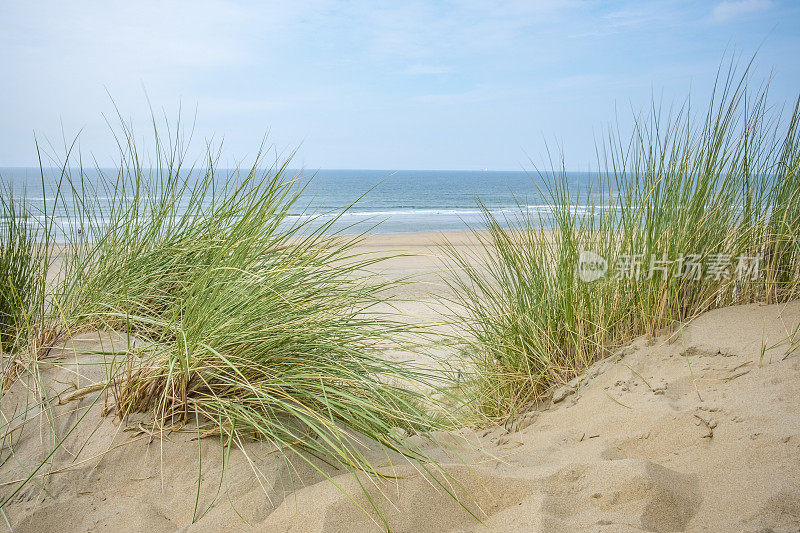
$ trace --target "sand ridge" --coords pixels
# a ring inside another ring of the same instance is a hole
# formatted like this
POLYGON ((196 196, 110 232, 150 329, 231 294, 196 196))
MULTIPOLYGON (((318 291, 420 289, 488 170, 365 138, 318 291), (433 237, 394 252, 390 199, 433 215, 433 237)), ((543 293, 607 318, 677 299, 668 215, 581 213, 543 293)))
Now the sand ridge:
MULTIPOLYGON (((640 339, 616 357, 598 363, 542 409, 531 411, 508 425, 470 433, 469 437, 498 459, 488 460, 473 456, 478 464, 471 469, 479 482, 464 473, 465 485, 485 513, 485 529, 463 512, 456 517, 451 504, 433 489, 423 488, 415 477, 400 482, 391 523, 394 531, 573 531, 796 531, 800 524, 800 418, 795 400, 800 389, 800 352, 786 340, 800 322, 800 301, 786 306, 749 305, 718 310, 702 316, 675 338, 640 339)), ((280 531, 346 531, 353 523, 367 528, 368 523, 342 508, 342 496, 336 496, 337 506, 320 497, 313 486, 298 493, 298 511, 278 508, 266 523, 280 531)))

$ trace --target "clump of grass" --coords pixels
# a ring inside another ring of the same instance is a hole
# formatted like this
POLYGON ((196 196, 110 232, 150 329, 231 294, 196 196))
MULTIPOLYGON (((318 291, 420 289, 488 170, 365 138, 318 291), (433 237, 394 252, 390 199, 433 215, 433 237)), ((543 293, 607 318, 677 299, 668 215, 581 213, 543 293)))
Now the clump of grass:
POLYGON ((16 372, 17 357, 42 330, 45 310, 46 275, 50 263, 51 243, 51 231, 32 212, 24 196, 16 196, 9 184, 0 184, 0 281, 0 394, 16 372))
POLYGON ((25 309, 29 307, 30 301, 35 298, 36 278, 35 241, 28 224, 28 211, 13 194, 3 194, 0 198, 2 209, 2 219, 0 237, 0 347, 5 353, 17 344, 18 332, 24 328, 25 318, 25 309))
POLYGON ((800 296, 800 178, 799 107, 795 106, 787 122, 767 104, 767 89, 748 90, 748 70, 739 76, 734 66, 721 74, 706 114, 698 121, 688 101, 677 111, 664 112, 655 104, 648 115, 636 117, 631 137, 624 137, 615 129, 599 147, 601 173, 589 191, 570 190, 564 170, 540 176, 542 203, 554 206, 545 216, 525 213, 499 221, 484 209, 487 232, 474 232, 488 259, 446 247, 464 274, 447 279, 455 292, 454 307, 470 333, 469 359, 476 373, 474 384, 479 410, 490 417, 506 416, 535 401, 636 336, 665 331, 711 308, 753 301, 784 301, 800 296), (610 268, 606 276, 587 283, 577 269, 582 251, 600 255, 610 268), (711 264, 727 266, 722 272, 707 270, 711 264), (692 263, 704 265, 697 280, 692 263))
POLYGON ((316 459, 349 472, 381 476, 367 456, 368 442, 376 442, 415 463, 453 495, 445 473, 406 435, 419 434, 434 438, 433 432, 453 424, 430 410, 431 391, 444 390, 444 375, 415 364, 384 360, 381 352, 402 345, 412 328, 374 311, 384 301, 392 284, 376 280, 369 270, 380 259, 353 251, 361 237, 337 235, 331 228, 336 219, 321 223, 312 216, 295 216, 303 185, 287 173, 288 160, 264 168, 263 152, 249 168, 221 172, 210 149, 202 168, 185 167, 186 149, 178 135, 165 140, 155 131, 155 155, 146 163, 133 141, 133 132, 123 124, 119 170, 112 176, 97 168, 97 177, 64 163, 64 179, 73 202, 64 207, 69 252, 54 291, 53 327, 64 337, 81 330, 114 329, 128 334, 128 349, 114 354, 107 387, 113 396, 116 415, 122 418, 141 411, 150 414, 155 431, 192 427, 206 435, 218 434, 226 447, 241 445, 248 438, 274 441, 286 461, 303 460, 326 476, 316 459))

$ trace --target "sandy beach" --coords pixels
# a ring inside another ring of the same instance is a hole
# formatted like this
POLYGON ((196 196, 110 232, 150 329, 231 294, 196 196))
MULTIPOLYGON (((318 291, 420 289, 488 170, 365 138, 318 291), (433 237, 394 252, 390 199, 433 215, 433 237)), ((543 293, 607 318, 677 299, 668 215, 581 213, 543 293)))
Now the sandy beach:
MULTIPOLYGON (((800 301, 781 305, 752 304, 710 311, 670 336, 638 339, 552 394, 549 400, 500 426, 466 429, 440 437, 447 450, 420 439, 419 443, 450 475, 448 488, 460 497, 463 507, 409 464, 376 447, 368 452, 396 478, 376 482, 360 477, 370 496, 379 502, 391 531, 798 531, 800 524, 800 417, 795 404, 800 392, 797 328, 800 323, 800 301)), ((308 465, 283 460, 271 443, 242 441, 224 463, 218 437, 198 439, 197 432, 150 432, 145 420, 120 422, 104 415, 105 399, 94 394, 76 393, 103 381, 103 372, 91 350, 123 341, 113 333, 80 335, 50 355, 52 364, 43 363, 39 385, 19 380, 3 397, 2 412, 7 421, 24 409, 28 387, 39 386, 54 400, 52 412, 29 411, 28 422, 15 431, 13 451, 0 466, 0 496, 4 496, 47 455, 50 425, 66 440, 50 461, 47 475, 35 478, 3 509, 13 531, 330 531, 378 531, 382 529, 355 477, 318 464, 350 497, 308 465), (80 420, 73 432, 65 431, 80 420)), ((414 322, 439 321, 440 297, 446 290, 437 273, 449 267, 436 248, 441 234, 370 235, 360 247, 360 251, 407 254, 384 262, 375 271, 391 279, 412 276, 414 282, 403 287, 398 310, 414 322)), ((450 233, 449 242, 466 249, 472 245, 468 233, 450 233)))

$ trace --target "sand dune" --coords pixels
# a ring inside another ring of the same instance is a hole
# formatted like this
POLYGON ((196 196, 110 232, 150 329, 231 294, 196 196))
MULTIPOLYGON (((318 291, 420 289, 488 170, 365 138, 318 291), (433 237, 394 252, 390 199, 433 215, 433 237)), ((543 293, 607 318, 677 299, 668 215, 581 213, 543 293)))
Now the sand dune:
MULTIPOLYGON (((800 388, 800 362, 786 340, 800 321, 800 302, 784 306, 743 306, 707 313, 672 339, 639 340, 616 357, 595 365, 571 387, 556 393, 561 400, 525 414, 508 428, 498 427, 466 435, 498 459, 471 455, 476 464, 469 473, 454 466, 475 501, 485 513, 484 524, 490 531, 565 531, 579 529, 617 531, 796 531, 800 524, 800 417, 796 401, 800 388), (762 355, 762 345, 771 347, 762 355)), ((388 520, 395 531, 482 530, 482 526, 415 475, 399 481, 388 520)), ((280 531, 354 531, 369 525, 340 495, 318 485, 304 489, 281 506, 264 522, 280 531)))
MULTIPOLYGON (((462 508, 440 487, 401 460, 392 472, 399 478, 375 483, 361 477, 393 531, 798 531, 800 523, 800 338, 796 335, 800 317, 800 301, 782 306, 750 305, 722 309, 705 314, 681 330, 653 339, 641 338, 554 393, 552 400, 504 425, 439 436, 453 446, 447 451, 421 441, 431 455, 445 465, 462 508)), ((75 391, 104 380, 98 356, 79 352, 120 341, 109 334, 85 334, 72 341, 43 369, 39 383, 21 380, 3 397, 2 411, 6 421, 25 412, 26 387, 39 387, 55 400, 52 413, 27 412, 28 422, 13 433, 13 456, 4 451, 0 468, 0 497, 6 498, 17 479, 24 479, 51 446, 49 424, 61 435, 83 416, 44 470, 52 473, 25 487, 4 510, 15 531, 146 530, 154 532, 179 530, 354 531, 381 530, 354 476, 323 469, 353 497, 353 501, 307 464, 283 462, 269 443, 247 442, 231 453, 225 472, 218 439, 197 439, 197 433, 150 434, 147 426, 103 417, 104 401, 96 392, 75 400, 75 391)), ((434 264, 422 261, 410 266, 422 271, 434 264)), ((394 265, 399 273, 410 265, 394 265)))

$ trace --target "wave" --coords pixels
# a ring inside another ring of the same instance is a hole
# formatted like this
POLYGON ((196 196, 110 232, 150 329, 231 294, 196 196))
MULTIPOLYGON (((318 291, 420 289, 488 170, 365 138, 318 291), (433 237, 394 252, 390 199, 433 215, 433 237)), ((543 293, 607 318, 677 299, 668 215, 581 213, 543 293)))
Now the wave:
MULTIPOLYGON (((481 216, 485 212, 476 208, 463 208, 443 207, 441 208, 393 208, 361 211, 357 210, 350 210, 344 213, 332 208, 328 212, 321 210, 315 214, 303 213, 294 213, 289 216, 295 218, 335 217, 348 218, 396 217, 412 216, 416 217, 423 216, 446 216, 450 217, 467 216, 481 216)), ((542 204, 540 205, 514 206, 502 206, 486 208, 491 214, 519 214, 527 212, 548 213, 559 207, 552 204, 542 204)), ((593 207, 584 205, 575 205, 571 207, 574 212, 586 213, 593 207)), ((606 206, 594 206, 594 209, 601 209, 606 206)))
MULTIPOLYGON (((338 208, 321 209, 290 213, 287 217, 295 219, 331 218, 384 218, 405 217, 426 218, 449 217, 480 217, 485 213, 479 208, 465 208, 443 207, 441 208, 396 208, 365 210, 361 211, 353 209, 343 212, 338 208)), ((538 204, 523 206, 501 206, 487 208, 488 212, 494 215, 514 215, 535 213, 540 214, 547 214, 560 207, 552 204, 538 204)), ((570 209, 577 214, 588 213, 591 209, 600 210, 606 208, 613 208, 613 206, 599 206, 573 205, 570 209)), ((73 217, 62 212, 56 214, 54 218, 58 221, 68 222, 73 217)), ((50 215, 32 214, 33 218, 40 220, 50 219, 50 215)), ((185 216, 180 211, 177 216, 185 216)), ((98 213, 100 221, 103 214, 98 213)), ((190 215, 194 217, 199 215, 190 215)))

